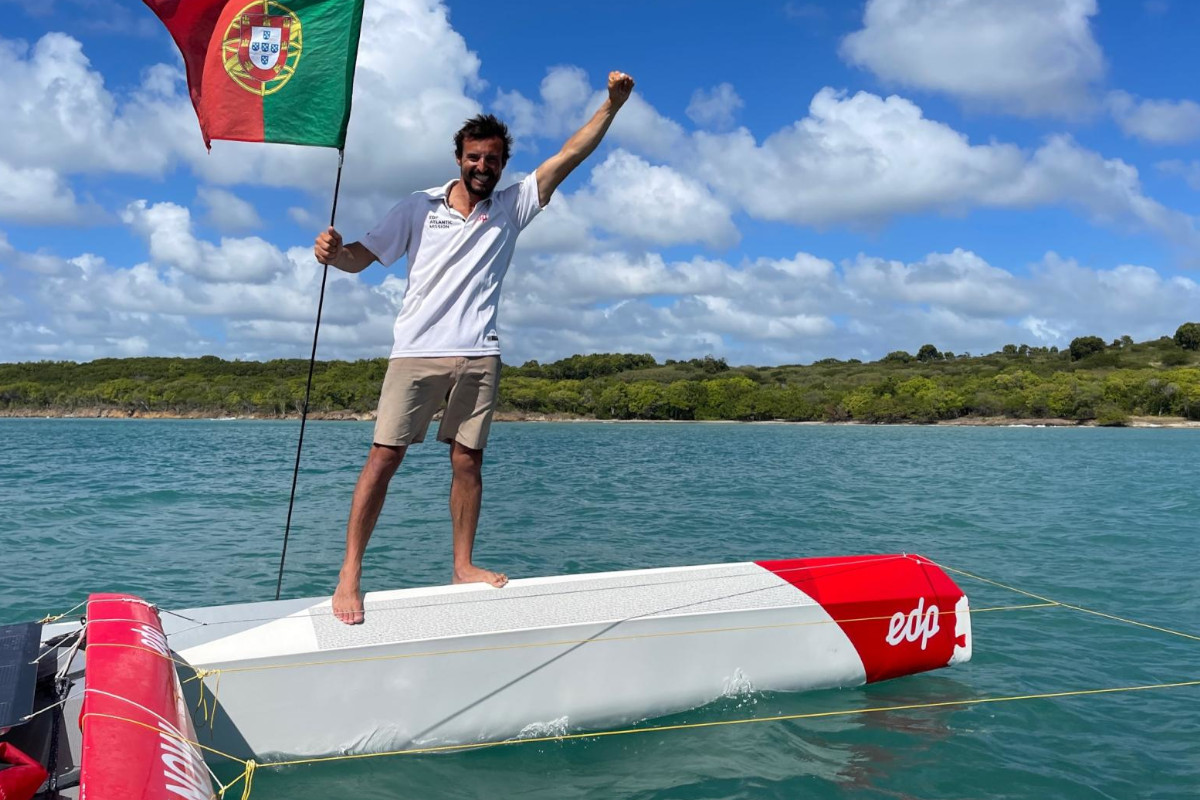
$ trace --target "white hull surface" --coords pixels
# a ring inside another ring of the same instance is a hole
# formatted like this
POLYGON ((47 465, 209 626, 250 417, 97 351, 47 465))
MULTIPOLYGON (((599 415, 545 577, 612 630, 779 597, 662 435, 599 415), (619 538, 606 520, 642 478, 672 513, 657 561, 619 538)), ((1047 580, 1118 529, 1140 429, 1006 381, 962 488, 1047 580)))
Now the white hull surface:
MULTIPOLYGON (((161 615, 175 657, 205 671, 205 693, 218 709, 209 722, 192 712, 199 742, 230 754, 264 761, 479 742, 598 729, 697 707, 724 695, 750 689, 792 691, 852 685, 940 667, 970 658, 970 624, 966 597, 936 565, 916 555, 791 560, 516 580, 499 590, 481 584, 368 593, 365 625, 347 626, 332 616, 329 598, 190 609, 161 615)), ((198 684, 183 667, 184 691, 195 704, 198 684)))

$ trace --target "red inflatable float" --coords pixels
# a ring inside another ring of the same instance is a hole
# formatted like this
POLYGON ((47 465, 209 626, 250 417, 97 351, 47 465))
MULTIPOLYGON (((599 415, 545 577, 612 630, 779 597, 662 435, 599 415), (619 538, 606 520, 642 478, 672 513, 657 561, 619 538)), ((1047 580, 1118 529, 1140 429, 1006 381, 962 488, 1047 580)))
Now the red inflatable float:
POLYGON ((0 800, 30 800, 46 780, 49 774, 39 763, 9 743, 0 743, 0 800))

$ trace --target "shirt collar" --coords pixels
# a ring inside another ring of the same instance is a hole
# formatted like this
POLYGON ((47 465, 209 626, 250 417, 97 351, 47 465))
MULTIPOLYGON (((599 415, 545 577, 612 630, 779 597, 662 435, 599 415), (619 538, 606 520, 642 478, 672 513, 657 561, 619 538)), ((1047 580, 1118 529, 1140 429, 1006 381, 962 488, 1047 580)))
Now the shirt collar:
POLYGON ((432 200, 436 200, 440 199, 444 201, 448 196, 453 186, 459 179, 453 179, 441 186, 433 187, 420 191, 432 200))
MULTIPOLYGON (((430 200, 440 200, 443 205, 448 208, 449 204, 448 200, 450 192, 459 179, 455 178, 450 180, 444 185, 427 189, 422 192, 428 196, 430 200)), ((488 197, 480 202, 477 206, 486 203, 490 204, 492 197, 488 197)))

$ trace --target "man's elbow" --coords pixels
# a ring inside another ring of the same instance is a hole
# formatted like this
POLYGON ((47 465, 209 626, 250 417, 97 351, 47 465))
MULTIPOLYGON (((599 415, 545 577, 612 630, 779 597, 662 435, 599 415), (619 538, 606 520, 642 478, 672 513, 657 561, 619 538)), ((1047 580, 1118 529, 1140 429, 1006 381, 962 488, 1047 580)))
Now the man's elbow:
POLYGON ((341 271, 353 274, 361 272, 377 259, 364 247, 357 241, 344 247, 338 258, 331 264, 341 271))

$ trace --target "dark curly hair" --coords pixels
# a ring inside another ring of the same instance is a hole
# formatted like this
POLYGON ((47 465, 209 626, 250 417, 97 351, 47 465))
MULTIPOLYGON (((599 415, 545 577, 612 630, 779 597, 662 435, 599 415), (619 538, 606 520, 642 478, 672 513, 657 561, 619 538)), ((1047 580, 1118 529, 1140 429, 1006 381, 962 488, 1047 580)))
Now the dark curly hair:
POLYGON ((499 138, 503 141, 502 166, 507 163, 513 143, 513 139, 508 130, 507 126, 495 116, 491 114, 480 114, 467 120, 454 137, 456 158, 461 159, 463 152, 463 144, 465 139, 478 140, 494 138, 499 138))

